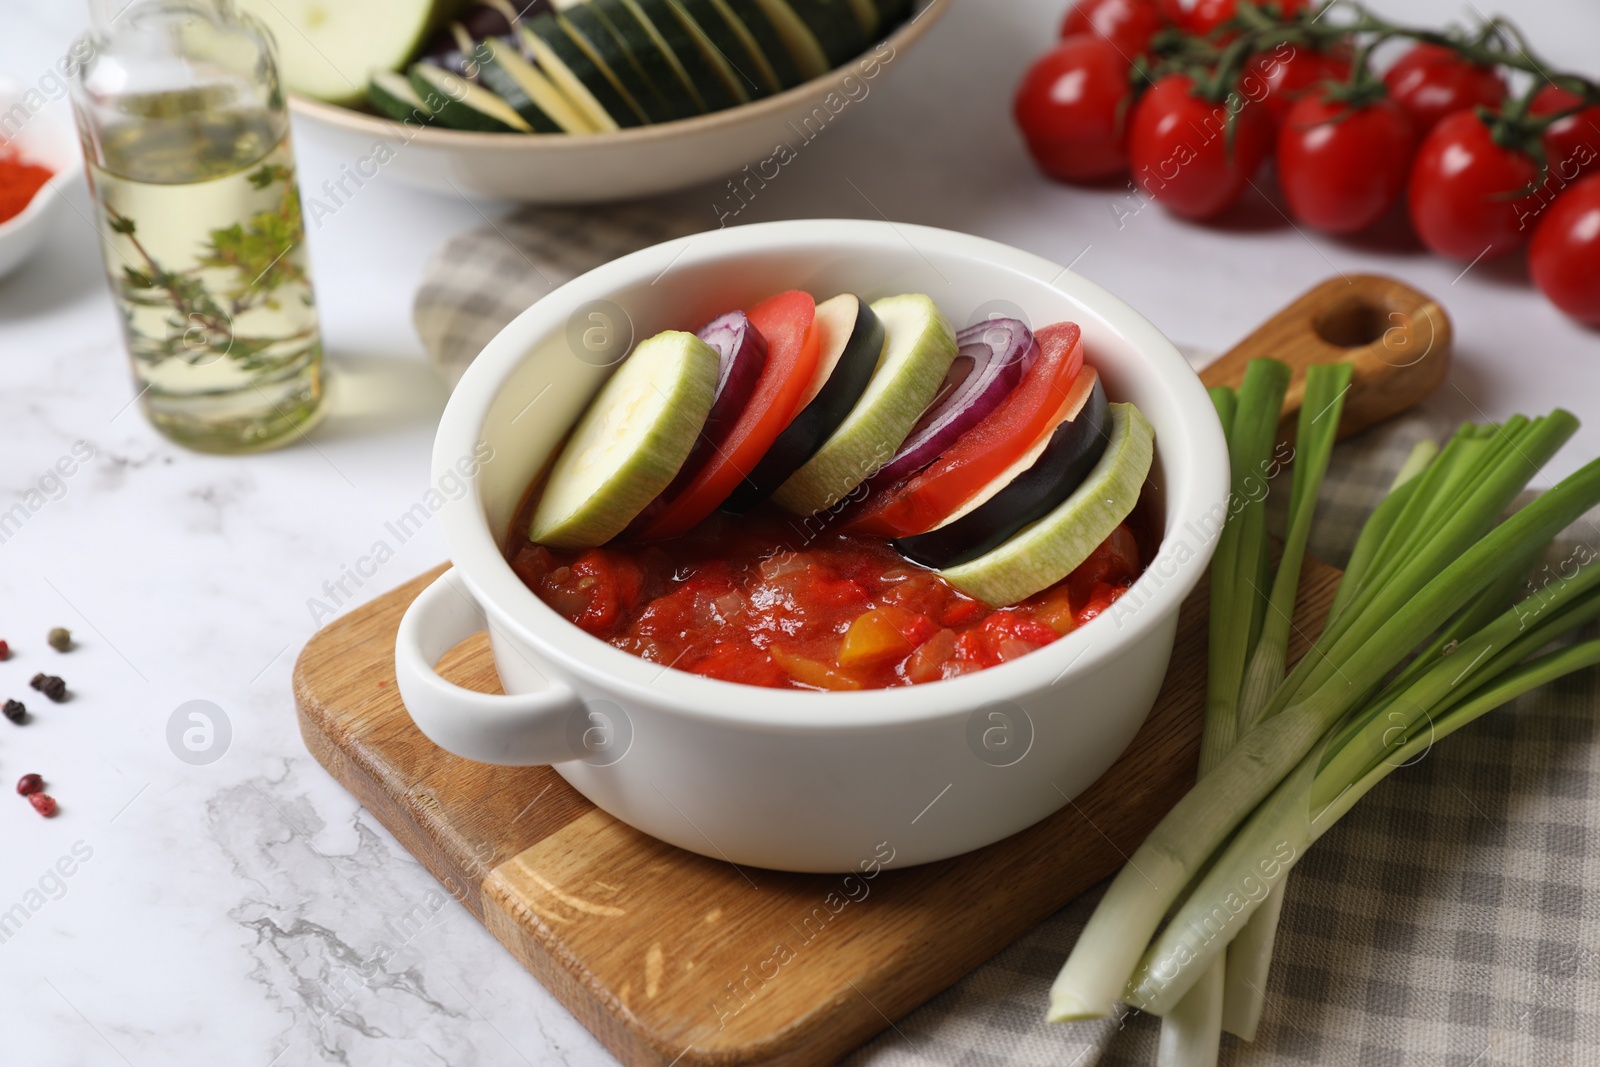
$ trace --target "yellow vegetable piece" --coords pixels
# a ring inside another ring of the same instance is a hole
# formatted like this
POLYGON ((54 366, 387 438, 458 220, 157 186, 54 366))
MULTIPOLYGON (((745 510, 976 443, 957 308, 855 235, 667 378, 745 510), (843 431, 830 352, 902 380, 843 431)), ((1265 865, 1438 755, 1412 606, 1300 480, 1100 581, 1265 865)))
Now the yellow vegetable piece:
POLYGON ((903 636, 885 611, 875 608, 866 612, 853 621, 843 638, 837 657, 838 663, 845 667, 871 665, 900 660, 913 651, 914 645, 903 636))
POLYGON ((774 662, 803 684, 830 690, 860 690, 863 683, 844 672, 819 661, 773 646, 768 651, 774 662))

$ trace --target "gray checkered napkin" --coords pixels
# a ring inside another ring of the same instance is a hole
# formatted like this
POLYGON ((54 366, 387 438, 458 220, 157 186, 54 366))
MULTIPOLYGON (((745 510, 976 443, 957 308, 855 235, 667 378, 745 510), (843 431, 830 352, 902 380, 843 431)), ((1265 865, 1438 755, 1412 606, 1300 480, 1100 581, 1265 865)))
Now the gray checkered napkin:
MULTIPOLYGON (((1261 1030, 1252 1045, 1225 1038, 1221 1062, 1232 1065, 1311 1063, 1355 1067, 1543 1067, 1600 1065, 1600 727, 1592 672, 1557 683, 1490 715, 1384 783, 1311 850, 1290 881, 1261 1030)), ((853 1065, 1153 1065, 1158 1021, 1137 1014, 1118 1022, 1050 1026, 1041 1021, 1049 985, 1098 898, 1098 890, 1071 904, 853 1055, 853 1065)), ((415 322, 433 360, 452 382, 498 329, 555 286, 619 255, 706 227, 702 218, 650 205, 582 210, 528 210, 452 240, 435 258, 415 301, 415 322)), ((1342 564, 1361 523, 1417 438, 1449 434, 1447 422, 1423 410, 1340 445, 1323 493, 1311 552, 1342 564)))

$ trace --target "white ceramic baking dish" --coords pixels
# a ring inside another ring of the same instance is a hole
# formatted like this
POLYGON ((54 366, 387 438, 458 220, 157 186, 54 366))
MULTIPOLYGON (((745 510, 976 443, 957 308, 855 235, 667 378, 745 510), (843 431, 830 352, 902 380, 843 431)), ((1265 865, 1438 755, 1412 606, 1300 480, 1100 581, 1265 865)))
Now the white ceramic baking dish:
POLYGON ((853 870, 887 841, 899 865, 937 860, 997 841, 1052 813, 1093 782, 1129 744, 1153 704, 1172 649, 1179 607, 1205 570, 1229 486, 1225 442, 1207 393, 1175 347, 1128 305, 1059 265, 986 239, 888 222, 809 220, 734 227, 655 246, 593 270, 542 299, 507 327, 466 371, 443 416, 432 462, 444 533, 454 566, 410 607, 397 638, 396 665, 400 691, 417 725, 440 746, 473 760, 510 765, 550 764, 595 804, 643 831, 692 851, 742 864, 802 871, 853 870), (869 299, 905 291, 931 294, 958 327, 999 307, 1019 311, 1035 324, 1075 320, 1113 399, 1136 403, 1155 427, 1157 455, 1148 490, 1162 529, 1161 549, 1115 611, 1016 661, 952 680, 889 690, 820 693, 748 687, 663 668, 590 637, 541 602, 516 576, 503 555, 518 503, 629 343, 666 328, 694 328, 715 315, 790 287, 824 296, 848 290, 869 299), (434 673, 442 653, 487 626, 506 696, 467 692, 434 673))

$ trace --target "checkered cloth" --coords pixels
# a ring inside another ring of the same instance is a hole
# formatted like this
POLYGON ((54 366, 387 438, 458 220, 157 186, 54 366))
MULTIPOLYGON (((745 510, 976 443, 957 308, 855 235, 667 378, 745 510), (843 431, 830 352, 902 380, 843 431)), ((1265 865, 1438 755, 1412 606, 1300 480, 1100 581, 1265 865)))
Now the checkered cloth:
MULTIPOLYGON (((1341 1067, 1550 1067, 1600 1064, 1600 727, 1593 672, 1570 677, 1492 713, 1382 784, 1312 848, 1290 878, 1261 1029, 1252 1045, 1225 1036, 1221 1062, 1232 1065, 1312 1063, 1341 1067)), ((1158 1021, 1136 1013, 1119 1021, 1049 1026, 1042 1021, 1049 986, 1099 897, 1098 889, 1073 903, 857 1052, 849 1062, 864 1065, 1153 1065, 1158 1021)), ((499 328, 556 285, 618 255, 706 227, 708 220, 656 206, 529 211, 454 239, 436 258, 416 299, 415 322, 437 365, 452 382, 499 328)), ((1361 524, 1418 438, 1444 439, 1454 427, 1421 411, 1342 443, 1330 468, 1309 550, 1319 558, 1342 565, 1361 524)), ((1600 523, 1579 523, 1589 544, 1600 546, 1600 523)))

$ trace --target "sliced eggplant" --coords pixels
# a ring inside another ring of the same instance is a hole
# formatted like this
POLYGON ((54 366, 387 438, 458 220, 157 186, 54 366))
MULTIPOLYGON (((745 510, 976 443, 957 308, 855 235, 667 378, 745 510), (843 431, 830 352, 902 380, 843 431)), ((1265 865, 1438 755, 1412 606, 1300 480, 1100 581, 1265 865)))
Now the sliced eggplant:
POLYGON ((893 546, 910 560, 936 570, 963 564, 998 547, 1025 527, 1048 514, 1082 484, 1105 450, 1109 434, 1109 404, 1096 370, 1086 366, 1074 383, 1073 394, 1082 394, 1073 410, 1013 466, 931 531, 894 540, 893 546))
POLYGON ((1079 487, 1051 511, 996 548, 970 561, 941 570, 940 575, 960 590, 993 606, 1013 605, 1061 580, 1082 564, 1135 508, 1153 461, 1154 430, 1143 415, 1132 404, 1110 404, 1110 438, 1099 461, 1079 487))
POLYGON ((373 107, 386 116, 399 122, 426 125, 434 122, 434 115, 406 76, 392 71, 380 71, 373 74, 368 91, 368 98, 373 107))
POLYGON ((632 54, 617 37, 596 6, 590 3, 578 3, 558 17, 560 25, 612 83, 634 109, 651 123, 666 122, 676 117, 644 74, 642 68, 632 54))
POLYGON ((493 92, 429 62, 421 62, 413 65, 409 72, 410 83, 442 125, 465 131, 506 133, 510 132, 531 133, 534 129, 512 107, 493 92))
POLYGON ((869 386, 823 446, 772 495, 776 504, 796 514, 808 515, 827 510, 847 499, 899 446, 932 400, 957 354, 954 331, 931 298, 920 293, 879 299, 870 308, 883 322, 887 342, 869 386))
POLYGON ((868 388, 885 350, 886 328, 871 307, 852 294, 842 294, 817 305, 815 322, 820 337, 817 369, 795 417, 721 507, 730 514, 744 514, 768 498, 815 455, 842 424, 868 388))
POLYGON ((588 56, 567 34, 553 16, 546 14, 525 22, 519 27, 521 42, 540 68, 598 130, 605 132, 644 124, 644 117, 634 110, 588 56))

